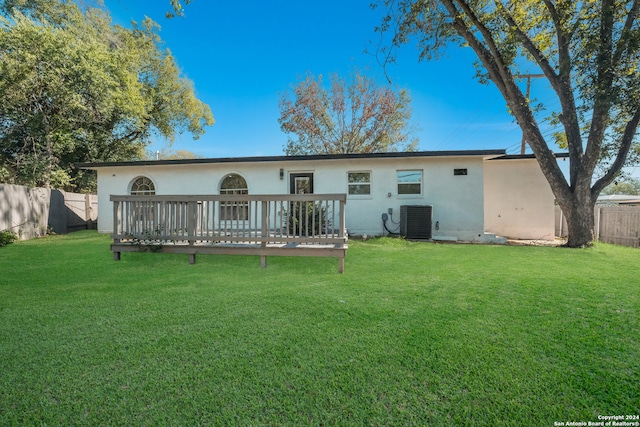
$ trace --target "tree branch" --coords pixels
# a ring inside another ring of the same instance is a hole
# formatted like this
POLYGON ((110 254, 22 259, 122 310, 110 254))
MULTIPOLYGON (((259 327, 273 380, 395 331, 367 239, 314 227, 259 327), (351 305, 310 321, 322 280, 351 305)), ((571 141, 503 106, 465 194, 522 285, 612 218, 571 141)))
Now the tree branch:
POLYGON ((441 0, 453 18, 452 25, 456 32, 467 41, 487 70, 491 79, 502 93, 518 122, 540 164, 543 173, 552 179, 548 179, 555 193, 561 192, 566 194, 569 189, 563 174, 552 151, 548 147, 530 108, 528 101, 522 92, 517 86, 513 77, 488 29, 481 22, 466 2, 459 0, 441 0), (485 46, 470 29, 462 18, 453 1, 461 5, 465 15, 478 30, 490 47, 485 46))
POLYGON ((562 27, 560 15, 554 5, 548 0, 543 0, 550 14, 556 33, 558 47, 560 74, 556 73, 549 61, 526 33, 521 28, 499 0, 495 0, 496 5, 509 26, 515 30, 517 36, 525 48, 533 57, 549 81, 559 99, 562 109, 561 120, 565 129, 571 161, 571 184, 575 181, 583 156, 582 140, 579 122, 576 110, 574 94, 571 88, 571 58, 568 47, 571 37, 565 33, 562 27))
POLYGON ((628 43, 632 40, 631 35, 631 31, 637 19, 640 12, 640 3, 638 0, 634 0, 629 12, 615 50, 613 54, 613 63, 619 63, 625 51, 628 47, 628 43))
POLYGON ((592 188, 592 196, 596 197, 606 186, 610 184, 624 165, 626 161, 628 153, 630 149, 637 131, 638 126, 640 122, 640 108, 638 108, 633 116, 626 126, 621 141, 616 158, 606 174, 595 182, 592 188))
POLYGON ((477 41, 484 51, 484 55, 492 58, 494 67, 493 70, 487 68, 489 72, 494 71, 493 81, 501 80, 505 93, 511 92, 510 88, 507 86, 507 82, 512 81, 513 77, 507 65, 503 61, 501 53, 494 40, 491 32, 480 20, 466 1, 460 0, 443 0, 443 3, 447 8, 454 18, 454 24, 463 27, 467 35, 466 40, 470 37, 477 41), (458 11, 453 2, 459 3, 458 4, 465 15, 478 30, 482 36, 487 46, 484 46, 480 40, 472 33, 466 23, 461 19, 458 11), (446 5, 451 4, 451 9, 446 5))
POLYGON ((602 0, 601 22, 599 35, 600 45, 597 54, 597 68, 596 75, 593 112, 584 159, 584 166, 589 173, 584 175, 583 185, 591 185, 591 175, 600 157, 600 150, 606 129, 610 118, 611 98, 611 91, 614 78, 613 67, 613 37, 615 6, 615 0, 602 0))

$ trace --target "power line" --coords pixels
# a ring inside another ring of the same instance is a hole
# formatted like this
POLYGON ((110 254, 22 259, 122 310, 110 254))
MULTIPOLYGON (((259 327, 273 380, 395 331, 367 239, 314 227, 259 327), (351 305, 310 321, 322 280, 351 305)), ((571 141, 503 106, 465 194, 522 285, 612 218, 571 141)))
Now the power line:
POLYGON ((474 108, 458 126, 446 137, 441 140, 437 147, 438 148, 445 146, 452 148, 458 146, 468 134, 474 131, 478 126, 482 126, 486 124, 499 114, 498 112, 493 113, 482 122, 483 123, 478 124, 478 120, 483 113, 487 111, 491 111, 497 103, 503 100, 502 98, 495 98, 491 101, 491 96, 487 95, 481 104, 485 105, 484 109, 474 108))

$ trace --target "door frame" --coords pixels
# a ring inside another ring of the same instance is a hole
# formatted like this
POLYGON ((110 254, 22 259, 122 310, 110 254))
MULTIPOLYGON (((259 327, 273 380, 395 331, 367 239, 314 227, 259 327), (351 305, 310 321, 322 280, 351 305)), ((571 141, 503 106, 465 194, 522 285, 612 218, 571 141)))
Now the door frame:
POLYGON ((301 178, 306 178, 309 180, 310 194, 314 194, 314 187, 313 172, 299 172, 295 173, 289 173, 289 190, 290 194, 297 194, 296 190, 297 188, 297 180, 301 178))

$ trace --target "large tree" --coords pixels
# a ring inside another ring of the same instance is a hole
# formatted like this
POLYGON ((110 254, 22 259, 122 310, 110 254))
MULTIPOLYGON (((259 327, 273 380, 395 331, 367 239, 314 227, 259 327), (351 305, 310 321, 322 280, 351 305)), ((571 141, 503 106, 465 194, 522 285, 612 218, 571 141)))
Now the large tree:
POLYGON ((355 73, 349 83, 335 75, 330 76, 330 84, 327 90, 323 85, 323 77, 310 75, 293 86, 292 91, 281 96, 279 104, 281 113, 279 121, 282 131, 290 135, 284 152, 289 155, 382 152, 414 149, 416 142, 411 140, 412 128, 410 121, 411 115, 410 98, 406 90, 396 91, 387 86, 377 86, 372 79, 359 73, 355 73))
POLYGON ((594 206, 599 193, 617 177, 637 145, 637 129, 640 118, 640 27, 638 21, 640 0, 510 0, 381 0, 387 12, 379 31, 394 34, 392 43, 380 50, 385 60, 393 60, 395 48, 412 40, 417 40, 421 59, 431 59, 438 56, 442 48, 452 44, 471 48, 477 57, 480 78, 490 80, 500 91, 532 150, 567 220, 569 233, 567 245, 571 247, 590 246, 594 238, 594 206), (517 83, 517 75, 534 64, 546 76, 561 108, 557 111, 535 108, 517 83), (568 180, 563 175, 552 150, 559 146, 568 149, 570 163, 568 180), (547 140, 539 127, 544 119, 561 126, 559 131, 547 140))
POLYGON ((162 47, 157 25, 148 19, 130 29, 112 25, 107 11, 96 8, 81 9, 73 2, 40 0, 31 2, 17 1, 0 1, 0 96, 0 175, 16 183, 82 190, 91 184, 84 171, 72 169, 73 162, 127 160, 143 157, 145 147, 155 134, 172 140, 178 132, 188 131, 197 139, 213 121, 209 107, 197 99, 190 81, 182 77, 171 53, 162 47))

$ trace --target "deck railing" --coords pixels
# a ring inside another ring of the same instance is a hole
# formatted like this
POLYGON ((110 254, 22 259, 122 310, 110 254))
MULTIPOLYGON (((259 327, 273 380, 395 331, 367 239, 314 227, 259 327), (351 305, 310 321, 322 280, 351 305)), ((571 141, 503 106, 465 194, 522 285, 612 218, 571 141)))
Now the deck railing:
POLYGON ((126 244, 142 246, 222 246, 258 245, 263 248, 277 245, 327 247, 340 248, 346 244, 345 217, 346 194, 302 194, 296 195, 138 195, 125 196, 112 195, 114 222, 114 251, 119 258, 119 248, 126 244))

